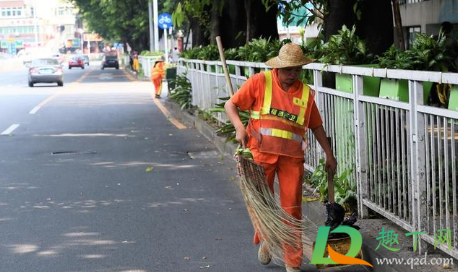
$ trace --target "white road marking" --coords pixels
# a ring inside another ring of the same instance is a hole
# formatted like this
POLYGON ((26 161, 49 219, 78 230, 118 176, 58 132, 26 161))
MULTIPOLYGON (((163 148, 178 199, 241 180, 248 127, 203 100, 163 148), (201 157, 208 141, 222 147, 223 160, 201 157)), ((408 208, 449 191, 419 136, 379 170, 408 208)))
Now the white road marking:
MULTIPOLYGON (((58 96, 67 91, 68 91, 68 89, 66 90, 59 91, 55 93, 54 94, 43 101, 38 105, 32 109, 29 113, 30 114, 34 114, 37 112, 44 106, 49 102, 58 96)), ((71 86, 77 83, 81 83, 83 79, 87 77, 90 74, 91 70, 89 70, 84 74, 77 80, 76 81, 71 83, 68 85, 66 86, 71 86)))
POLYGON ((14 124, 12 125, 7 129, 0 134, 1 135, 6 136, 4 135, 9 135, 16 129, 21 125, 19 124, 14 124))
POLYGON ((37 106, 33 108, 29 113, 30 114, 35 114, 41 107, 42 106, 37 106))

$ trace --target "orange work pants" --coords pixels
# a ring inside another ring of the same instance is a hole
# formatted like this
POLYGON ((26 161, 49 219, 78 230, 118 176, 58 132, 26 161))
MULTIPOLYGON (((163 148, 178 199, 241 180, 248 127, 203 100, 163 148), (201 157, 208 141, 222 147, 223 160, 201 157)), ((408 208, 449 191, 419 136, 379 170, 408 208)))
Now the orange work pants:
MULTIPOLYGON (((298 159, 285 156, 278 156, 278 160, 274 164, 263 163, 259 163, 264 167, 267 180, 271 191, 274 192, 274 186, 275 174, 277 174, 279 182, 279 194, 281 207, 289 214, 298 219, 302 219, 302 183, 304 172, 303 160, 298 159)), ((299 242, 297 247, 295 248, 284 246, 283 250, 284 260, 286 265, 292 267, 300 267, 302 262, 303 249, 302 248, 302 238, 299 234, 297 238, 299 242)), ((256 231, 254 237, 254 243, 258 244, 262 239, 256 231)))
POLYGON ((155 87, 155 93, 156 95, 160 95, 161 94, 162 82, 162 76, 153 76, 152 81, 155 87))

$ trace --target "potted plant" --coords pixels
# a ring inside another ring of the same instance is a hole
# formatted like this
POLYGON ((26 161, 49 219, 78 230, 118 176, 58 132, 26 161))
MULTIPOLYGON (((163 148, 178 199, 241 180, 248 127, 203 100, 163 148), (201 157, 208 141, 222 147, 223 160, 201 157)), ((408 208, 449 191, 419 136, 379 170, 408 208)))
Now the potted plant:
MULTIPOLYGON (((204 60, 214 61, 220 59, 218 49, 216 45, 212 44, 201 48, 198 53, 197 55, 197 59, 204 60)), ((210 65, 210 71, 214 73, 215 71, 216 73, 216 66, 212 65, 210 65)), ((218 72, 221 73, 222 73, 222 67, 219 67, 218 72)), ((208 67, 207 65, 206 68, 208 67)))
MULTIPOLYGON (((355 33, 356 29, 354 25, 351 30, 344 25, 341 30, 338 31, 338 34, 332 36, 321 48, 321 56, 319 59, 320 62, 337 65, 347 65, 365 67, 377 67, 377 65, 371 63, 373 59, 373 55, 369 53, 365 44, 355 33)), ((378 96, 380 79, 375 77, 365 76, 363 78, 363 94, 370 96, 378 96)), ((353 83, 352 76, 347 74, 336 74, 336 89, 344 92, 353 93, 353 83)))
MULTIPOLYGON (((414 70, 441 71, 446 72, 448 69, 448 65, 450 61, 445 52, 445 37, 440 37, 436 40, 431 34, 431 36, 421 33, 417 33, 416 38, 410 50, 402 51, 392 46, 383 56, 379 57, 379 66, 383 68, 399 69, 414 70)), ((408 80, 386 79, 382 79, 380 87, 380 97, 405 102, 409 102, 408 80)), ((428 82, 423 82, 424 96, 424 102, 426 105, 433 83, 428 82)))
MULTIPOLYGON (((280 49, 282 45, 286 43, 291 42, 290 40, 286 39, 282 41, 277 40, 271 41, 268 39, 261 38, 259 39, 254 39, 248 43, 238 49, 238 59, 250 62, 259 62, 263 63, 271 58, 277 56, 280 49)), ((243 70, 244 74, 247 78, 252 75, 250 74, 249 67, 245 67, 244 72, 243 70)), ((260 72, 259 68, 253 72, 260 72)))

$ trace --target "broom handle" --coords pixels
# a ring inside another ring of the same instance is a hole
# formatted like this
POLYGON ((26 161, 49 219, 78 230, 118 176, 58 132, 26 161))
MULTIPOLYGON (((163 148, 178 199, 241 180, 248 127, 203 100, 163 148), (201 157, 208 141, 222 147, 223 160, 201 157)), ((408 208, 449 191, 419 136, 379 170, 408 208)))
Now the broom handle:
MULTIPOLYGON (((327 171, 328 187, 328 200, 330 203, 334 203, 335 202, 334 195, 334 190, 333 179, 334 177, 331 171, 327 171)), ((327 137, 328 140, 331 147, 332 149, 332 146, 331 137, 327 137)))
POLYGON ((217 36, 216 39, 217 44, 223 69, 228 87, 229 87, 229 91, 230 97, 232 97, 234 93, 229 73, 227 68, 226 61, 224 54, 223 48, 220 36, 217 36))

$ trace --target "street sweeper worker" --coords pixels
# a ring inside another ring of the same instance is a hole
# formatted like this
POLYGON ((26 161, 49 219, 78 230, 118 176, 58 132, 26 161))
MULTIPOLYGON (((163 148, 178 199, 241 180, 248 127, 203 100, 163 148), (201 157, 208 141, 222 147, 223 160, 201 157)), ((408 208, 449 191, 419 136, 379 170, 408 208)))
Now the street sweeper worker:
POLYGON ((152 81, 155 88, 155 96, 156 98, 160 98, 162 87, 162 80, 165 73, 164 66, 163 68, 164 63, 162 59, 156 61, 154 65, 153 69, 151 69, 151 81, 152 81))
MULTIPOLYGON (((267 61, 266 65, 275 69, 256 74, 249 78, 225 105, 226 112, 236 131, 236 140, 244 147, 250 148, 255 162, 263 166, 270 190, 274 193, 274 179, 277 174, 279 181, 279 193, 281 206, 287 213, 300 220, 302 216, 301 206, 302 198, 302 185, 304 170, 304 153, 307 147, 305 136, 307 129, 311 129, 315 137, 326 154, 325 168, 333 175, 336 171, 337 163, 327 138, 319 112, 314 102, 315 91, 299 80, 303 66, 313 61, 304 55, 299 45, 293 43, 289 43, 282 46, 278 56, 267 61), (250 119, 246 129, 241 120, 237 109, 250 112, 250 119)), ((296 248, 284 248, 283 257, 287 272, 299 272, 303 254, 302 243, 298 243, 296 248)), ((255 229, 254 244, 260 244, 258 258, 261 264, 266 265, 270 263, 271 256, 266 246, 263 246, 263 238, 255 229)))

